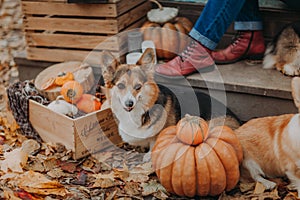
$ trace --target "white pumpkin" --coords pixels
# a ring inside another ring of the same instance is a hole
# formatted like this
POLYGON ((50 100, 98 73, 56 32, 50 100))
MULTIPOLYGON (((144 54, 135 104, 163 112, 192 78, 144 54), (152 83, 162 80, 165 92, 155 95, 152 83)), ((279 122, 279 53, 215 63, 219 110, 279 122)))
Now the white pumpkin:
POLYGON ((60 99, 61 97, 62 96, 58 96, 58 98, 50 103, 47 107, 51 110, 57 113, 63 114, 64 115, 73 116, 77 114, 78 112, 78 108, 72 104, 60 99))

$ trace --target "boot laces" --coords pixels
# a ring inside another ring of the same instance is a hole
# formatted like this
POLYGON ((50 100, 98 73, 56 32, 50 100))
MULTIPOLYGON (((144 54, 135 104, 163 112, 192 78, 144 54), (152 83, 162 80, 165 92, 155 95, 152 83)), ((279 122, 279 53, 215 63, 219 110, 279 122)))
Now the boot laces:
POLYGON ((192 40, 189 45, 185 48, 181 54, 182 55, 179 55, 182 61, 183 61, 189 57, 191 56, 195 49, 197 45, 197 43, 193 40, 192 40))
POLYGON ((231 44, 231 45, 235 46, 240 42, 243 37, 243 35, 244 35, 242 31, 238 31, 232 39, 231 44))

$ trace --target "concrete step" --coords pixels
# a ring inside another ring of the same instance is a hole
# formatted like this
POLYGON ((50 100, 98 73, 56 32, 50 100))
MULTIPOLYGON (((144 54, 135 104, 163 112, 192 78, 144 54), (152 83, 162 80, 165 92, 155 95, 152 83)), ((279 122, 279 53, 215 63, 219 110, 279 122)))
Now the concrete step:
MULTIPOLYGON (((292 78, 285 76, 281 73, 275 70, 270 70, 262 69, 261 64, 253 64, 251 65, 244 61, 237 62, 239 63, 224 65, 218 65, 214 71, 203 73, 196 73, 178 80, 156 77, 157 82, 168 86, 175 89, 177 91, 185 91, 189 89, 207 93, 212 97, 224 103, 243 121, 247 121, 252 118, 290 113, 296 113, 297 109, 294 105, 291 93, 291 88, 290 84, 292 78)), ((33 61, 26 59, 26 54, 23 53, 15 57, 15 61, 19 68, 20 80, 27 80, 34 79, 39 72, 55 63, 40 61, 33 61)), ((99 69, 95 68, 95 72, 99 74, 99 69)))
POLYGON ((291 77, 286 76, 274 69, 263 69, 261 64, 248 64, 244 60, 237 63, 226 65, 218 65, 214 71, 210 72, 193 74, 181 80, 175 80, 157 77, 157 81, 164 84, 175 85, 182 88, 183 91, 185 87, 192 87, 196 89, 207 93, 226 104, 242 121, 246 121, 252 118, 290 113, 296 113, 297 109, 294 105, 291 93, 291 77))

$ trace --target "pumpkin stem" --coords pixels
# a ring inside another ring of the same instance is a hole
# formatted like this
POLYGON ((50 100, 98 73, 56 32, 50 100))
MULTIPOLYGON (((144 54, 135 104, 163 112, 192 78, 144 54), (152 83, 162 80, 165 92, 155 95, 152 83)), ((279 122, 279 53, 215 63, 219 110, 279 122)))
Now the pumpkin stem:
POLYGON ((60 99, 64 100, 64 97, 61 95, 60 95, 56 97, 55 102, 57 104, 58 104, 60 99))
POLYGON ((163 6, 156 0, 150 0, 150 2, 152 2, 156 4, 159 8, 161 10, 163 10, 163 6))

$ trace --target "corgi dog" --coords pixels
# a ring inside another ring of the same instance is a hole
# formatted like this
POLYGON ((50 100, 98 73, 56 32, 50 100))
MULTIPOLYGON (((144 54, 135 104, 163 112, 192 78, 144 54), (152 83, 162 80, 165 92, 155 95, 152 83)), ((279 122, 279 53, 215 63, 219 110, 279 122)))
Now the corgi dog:
MULTIPOLYGON (((300 128, 300 114, 285 114, 284 115, 267 117, 253 119, 247 122, 234 131, 241 143, 243 149, 244 157, 242 165, 242 177, 247 177, 247 174, 251 176, 254 180, 263 184, 266 189, 273 189, 277 184, 267 179, 268 178, 282 177, 287 176, 291 182, 291 185, 298 191, 298 197, 300 197, 300 128)), ((292 92, 295 104, 300 113, 300 78, 295 76, 292 80, 292 92)))
MULTIPOLYGON (((175 124, 186 114, 181 104, 191 105, 191 103, 185 103, 179 102, 178 97, 169 87, 156 83, 154 75, 154 71, 155 55, 153 49, 147 48, 136 64, 120 64, 109 51, 103 51, 100 57, 100 62, 104 84, 104 91, 106 91, 106 100, 102 108, 110 107, 118 122, 119 133, 124 142, 137 146, 147 147, 151 150, 156 140, 158 133, 164 128, 175 124)), ((218 109, 215 110, 227 109, 225 106, 216 100, 212 100, 208 94, 197 94, 197 104, 194 109, 199 106, 201 111, 206 112, 201 116, 208 121, 212 116, 221 121, 226 118, 226 122, 233 125, 239 124, 239 121, 232 112, 228 110, 228 117, 225 115, 209 113, 207 110, 211 109, 211 104, 214 104, 218 109)), ((187 95, 184 99, 189 100, 187 95)))
POLYGON ((287 25, 281 30, 278 33, 268 45, 264 55, 263 64, 263 68, 268 69, 276 68, 279 71, 286 75, 291 76, 300 76, 300 22, 295 22, 287 25))

